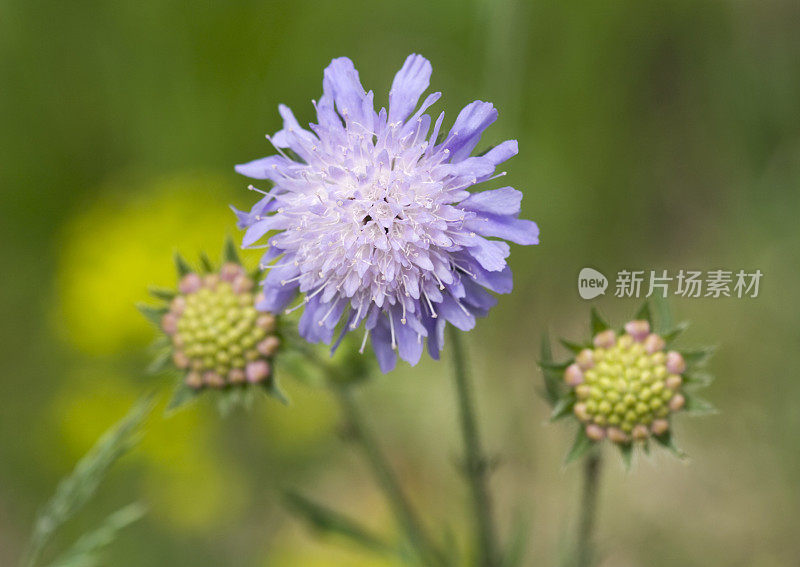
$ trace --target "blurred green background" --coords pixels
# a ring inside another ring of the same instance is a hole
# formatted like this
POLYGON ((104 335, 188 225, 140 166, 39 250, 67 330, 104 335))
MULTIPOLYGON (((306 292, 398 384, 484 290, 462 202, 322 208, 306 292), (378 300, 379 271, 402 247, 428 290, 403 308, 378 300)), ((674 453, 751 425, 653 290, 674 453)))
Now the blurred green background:
MULTIPOLYGON (((521 148, 502 181, 524 191, 524 214, 541 224, 542 245, 511 252, 517 288, 469 336, 487 444, 503 461, 493 479, 499 519, 505 527, 520 510, 530 515, 530 565, 555 565, 575 522, 579 469, 560 466, 573 429, 549 424, 534 363, 542 330, 578 339, 585 331, 589 305, 576 295, 576 273, 588 264, 610 275, 621 269, 760 269, 765 276, 757 299, 682 299, 672 302, 677 316, 694 321, 686 341, 721 345, 712 367, 719 380, 706 392, 723 413, 703 420, 679 419, 679 439, 692 458, 688 466, 660 453, 626 474, 621 465, 606 468, 598 538, 604 566, 795 566, 800 552, 800 381, 798 377, 800 229, 800 4, 792 1, 714 1, 524 2, 520 0, 371 2, 186 2, 150 0, 135 2, 4 0, 0 1, 0 251, 4 267, 0 281, 0 565, 13 565, 39 506, 74 462, 141 392, 167 382, 143 375, 151 329, 132 307, 150 284, 172 285, 170 256, 176 248, 192 258, 203 248, 216 253, 225 234, 236 234, 228 202, 246 209, 255 198, 231 166, 272 152, 262 135, 279 129, 278 102, 289 104, 304 124, 313 119, 310 101, 321 93, 322 70, 334 56, 349 55, 382 105, 392 77, 409 52, 423 53, 434 65, 432 88, 440 91, 450 124, 462 105, 476 98, 493 101, 502 113, 482 143, 518 138, 521 148)), ((151 506, 148 518, 127 531, 108 553, 110 566, 341 566, 378 565, 337 542, 318 542, 278 505, 278 488, 298 487, 363 519, 380 531, 392 525, 356 454, 336 436, 337 410, 320 390, 288 382, 291 408, 267 400, 249 413, 222 419, 203 402, 167 420, 152 418, 144 443, 114 471, 98 498, 65 536, 75 535, 114 508, 138 497, 151 506)), ((459 450, 448 362, 425 361, 413 370, 406 365, 364 387, 363 400, 390 455, 430 521, 465 528, 465 489, 452 464, 459 450)), ((635 303, 608 295, 592 302, 617 323, 634 312, 635 303)))

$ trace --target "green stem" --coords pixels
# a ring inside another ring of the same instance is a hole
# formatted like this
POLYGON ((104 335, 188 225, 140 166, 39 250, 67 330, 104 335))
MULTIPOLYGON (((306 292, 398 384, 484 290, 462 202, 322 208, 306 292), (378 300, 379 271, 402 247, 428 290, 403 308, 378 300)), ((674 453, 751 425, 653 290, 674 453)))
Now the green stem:
POLYGON ((460 417, 460 422, 465 450, 464 464, 472 498, 476 534, 478 563, 479 567, 496 567, 500 564, 497 541, 492 512, 492 506, 489 489, 489 464, 481 445, 466 358, 460 335, 456 329, 451 328, 450 339, 454 362, 454 373, 460 417))
POLYGON ((353 397, 351 390, 346 385, 333 388, 353 440, 358 443, 367 461, 378 484, 385 494, 393 513, 409 541, 416 550, 425 565, 448 565, 443 555, 432 542, 402 489, 399 481, 369 430, 353 397))
POLYGON ((583 483, 583 490, 581 500, 580 518, 578 528, 576 563, 576 567, 590 567, 594 562, 594 551, 593 536, 595 524, 601 467, 602 463, 600 451, 596 449, 588 454, 584 460, 583 483))

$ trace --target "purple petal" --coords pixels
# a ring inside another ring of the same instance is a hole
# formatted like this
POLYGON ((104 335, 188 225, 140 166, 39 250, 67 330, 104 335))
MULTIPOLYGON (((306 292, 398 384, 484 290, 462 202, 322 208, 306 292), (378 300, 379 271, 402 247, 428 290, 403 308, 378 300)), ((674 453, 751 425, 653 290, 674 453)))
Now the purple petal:
POLYGON ((498 145, 487 152, 482 157, 490 160, 496 165, 504 162, 514 156, 518 154, 518 144, 516 140, 507 140, 498 145))
POLYGON ((409 320, 404 325, 396 315, 394 318, 394 324, 399 355, 404 360, 408 362, 413 366, 419 362, 424 348, 424 342, 421 335, 412 328, 409 320))
POLYGON ((435 360, 439 360, 441 350, 444 344, 444 331, 446 324, 445 320, 442 318, 437 318, 435 319, 427 315, 423 320, 423 322, 428 334, 427 343, 429 355, 435 360))
POLYGON ((279 112, 283 119, 283 129, 277 132, 272 138, 272 142, 277 146, 283 148, 287 148, 292 147, 292 140, 295 136, 303 139, 310 143, 314 143, 318 140, 311 132, 301 127, 289 107, 280 103, 279 108, 279 112))
POLYGON ((499 215, 512 215, 520 213, 520 206, 522 198, 522 193, 510 187, 504 187, 499 189, 484 191, 472 194, 466 199, 459 204, 459 208, 474 211, 494 214, 499 215))
POLYGON ((250 226, 247 230, 243 238, 242 247, 246 248, 253 244, 265 235, 268 231, 279 229, 286 228, 287 220, 279 215, 272 215, 272 216, 259 220, 250 226))
POLYGON ((371 343, 382 372, 387 373, 394 369, 396 364, 397 356, 391 345, 391 331, 389 327, 388 319, 385 315, 381 314, 376 325, 371 332, 371 343))
POLYGON ((473 219, 465 221, 464 227, 484 236, 496 237, 523 245, 534 245, 539 243, 539 229, 536 223, 530 220, 518 219, 512 216, 496 215, 484 215, 484 218, 473 219))
POLYGON ((444 148, 449 149, 452 162, 457 162, 467 157, 476 146, 484 130, 497 119, 498 113, 491 103, 475 101, 465 107, 459 114, 453 126, 447 139, 444 143, 444 148))
POLYGON ((510 248, 505 242, 499 241, 491 241, 478 237, 473 240, 473 245, 467 248, 470 253, 480 264, 484 268, 489 271, 499 271, 506 267, 505 259, 510 255, 510 248))
POLYGON ((279 286, 265 286, 263 290, 264 292, 264 299, 255 306, 259 311, 267 311, 273 313, 279 313, 283 311, 296 294, 297 286, 293 285, 279 286))
POLYGON ((360 81, 358 73, 350 59, 345 57, 341 57, 333 60, 324 72, 323 86, 325 93, 331 96, 340 115, 344 117, 348 123, 353 120, 368 126, 372 125, 372 116, 364 114, 364 103, 368 96, 360 81))
POLYGON ((389 123, 402 122, 409 116, 416 106, 420 96, 429 87, 432 68, 430 62, 420 55, 412 54, 405 61, 403 66, 394 78, 389 96, 389 123))
POLYGON ((474 316, 455 299, 452 298, 449 294, 445 294, 441 302, 436 305, 439 311, 439 315, 445 317, 447 321, 454 325, 458 329, 465 331, 473 329, 476 323, 474 316))
POLYGON ((269 179, 277 182, 281 177, 281 169, 290 166, 292 162, 282 156, 273 155, 235 166, 235 171, 245 176, 255 179, 269 179))

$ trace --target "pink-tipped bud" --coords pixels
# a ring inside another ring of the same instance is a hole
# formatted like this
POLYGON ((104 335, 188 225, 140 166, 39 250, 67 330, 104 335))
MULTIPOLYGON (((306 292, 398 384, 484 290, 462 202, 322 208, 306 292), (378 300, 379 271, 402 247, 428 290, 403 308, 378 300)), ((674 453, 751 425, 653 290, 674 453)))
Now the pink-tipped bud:
POLYGON ((581 384, 584 380, 583 373, 580 367, 576 364, 571 364, 566 368, 564 376, 564 380, 566 384, 573 387, 581 384))
POLYGON ((582 349, 576 357, 576 361, 582 370, 586 370, 591 369, 594 365, 594 352, 590 349, 582 349))
POLYGON ((216 288, 220 281, 219 275, 215 274, 208 274, 203 277, 203 286, 207 288, 212 290, 216 289, 216 288))
POLYGON ((185 297, 179 295, 179 296, 174 297, 170 303, 170 311, 177 315, 181 315, 186 307, 186 301, 185 297))
POLYGON ((633 320, 625 324, 625 330, 635 341, 640 342, 644 341, 650 333, 650 325, 648 321, 644 320, 633 320))
POLYGON ((188 373, 184 379, 184 383, 188 386, 194 389, 200 389, 203 385, 203 379, 200 373, 194 371, 188 373))
POLYGON ((210 387, 216 388, 220 388, 225 386, 225 379, 216 372, 212 371, 207 371, 203 373, 203 383, 210 387))
POLYGON ((625 443, 629 442, 630 438, 625 432, 620 429, 615 427, 612 427, 608 429, 607 433, 609 440, 615 443, 625 443))
POLYGON ((644 341, 645 350, 647 354, 653 354, 657 352, 662 350, 666 345, 666 344, 663 338, 656 334, 649 334, 644 341))
POLYGON ((179 291, 183 294, 191 294, 196 292, 201 288, 203 283, 202 278, 198 274, 194 273, 189 273, 184 276, 181 280, 179 284, 179 291))
POLYGON ((684 407, 686 400, 682 394, 675 394, 670 400, 668 405, 671 411, 678 411, 684 407))
POLYGON ((244 273, 243 268, 238 264, 232 262, 228 262, 223 265, 220 270, 220 278, 224 281, 230 282, 234 282, 236 278, 244 273))
POLYGON ((594 441, 600 441, 604 439, 605 435, 605 430, 601 427, 595 424, 590 424, 586 426, 585 430, 587 437, 594 441))
POLYGON ((608 329, 597 334, 593 339, 593 345, 597 348, 603 348, 607 349, 613 347, 616 342, 616 337, 615 333, 612 329, 608 329))
POLYGON ((263 330, 267 332, 273 331, 275 327, 276 319, 273 314, 264 313, 259 315, 256 321, 256 325, 263 330))
POLYGON ((169 312, 162 317, 161 326, 164 332, 168 335, 173 335, 177 332, 178 316, 173 313, 169 312))
POLYGON ((648 427, 642 424, 637 424, 633 429, 631 433, 632 438, 639 441, 647 439, 649 435, 648 427))
POLYGON ((671 374, 682 374, 686 369, 686 364, 681 354, 675 351, 669 351, 666 356, 666 365, 667 371, 671 374))
POLYGON ((177 368, 182 369, 188 368, 189 364, 190 364, 190 360, 186 354, 179 350, 173 353, 173 362, 177 368))
POLYGON ((582 421, 588 421, 591 417, 588 411, 586 404, 582 403, 576 403, 573 408, 573 411, 577 418, 582 421))
POLYGON ((260 382, 266 379, 270 373, 270 368, 268 363, 264 360, 257 360, 247 364, 245 371, 247 381, 254 383, 260 382))
POLYGON ((678 389, 682 384, 683 381, 680 375, 675 374, 671 374, 673 375, 669 375, 665 381, 665 386, 669 389, 674 391, 678 389))
POLYGON ((254 286, 253 280, 245 275, 241 275, 236 277, 232 284, 232 288, 235 293, 239 294, 249 292, 254 286))
POLYGON ((669 428, 669 422, 665 419, 657 419, 652 422, 651 426, 651 430, 653 434, 657 435, 661 435, 667 432, 669 428))
POLYGON ((232 384, 240 384, 246 382, 246 375, 244 370, 240 368, 234 368, 229 371, 228 376, 228 381, 232 384))
POLYGON ((280 346, 280 340, 277 336, 269 335, 265 339, 258 343, 257 348, 258 352, 263 355, 268 357, 273 355, 277 351, 280 346))

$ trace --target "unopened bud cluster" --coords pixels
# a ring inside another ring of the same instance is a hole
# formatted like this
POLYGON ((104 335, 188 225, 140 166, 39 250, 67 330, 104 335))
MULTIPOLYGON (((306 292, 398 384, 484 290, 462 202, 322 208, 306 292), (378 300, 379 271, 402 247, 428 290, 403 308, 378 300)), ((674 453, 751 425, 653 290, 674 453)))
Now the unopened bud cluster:
POLYGON ((256 311, 255 304, 257 300, 254 290, 255 283, 240 265, 226 262, 219 272, 205 275, 190 272, 181 279, 177 296, 171 301, 169 311, 162 318, 162 328, 171 339, 173 347, 173 362, 178 368, 187 370, 185 383, 196 390, 205 387, 219 388, 249 383, 261 383, 269 379, 271 372, 270 360, 280 345, 280 339, 274 334, 276 321, 272 314, 256 311))
POLYGON ((575 362, 565 369, 564 381, 575 390, 577 400, 573 412, 584 425, 587 436, 596 442, 606 438, 616 443, 627 443, 644 440, 653 435, 663 435, 669 430, 669 415, 685 406, 685 399, 680 391, 686 366, 683 358, 677 351, 665 351, 665 339, 650 331, 649 322, 636 319, 625 324, 625 332, 619 337, 610 329, 598 333, 593 339, 593 348, 587 348, 578 353, 575 362))

